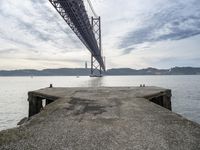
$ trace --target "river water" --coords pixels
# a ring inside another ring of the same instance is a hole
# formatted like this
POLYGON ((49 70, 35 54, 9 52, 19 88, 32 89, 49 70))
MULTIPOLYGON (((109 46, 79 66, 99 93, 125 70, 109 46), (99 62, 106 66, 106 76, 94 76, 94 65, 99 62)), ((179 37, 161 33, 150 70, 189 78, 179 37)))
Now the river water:
POLYGON ((157 86, 165 88, 168 88, 172 90, 172 107, 173 111, 187 118, 200 124, 200 75, 188 76, 181 76, 108 76, 100 78, 80 77, 68 77, 64 76, 54 77, 0 77, 0 130, 16 127, 17 122, 28 115, 28 108, 27 95, 28 91, 36 90, 42 88, 47 87, 51 84, 56 87, 82 87, 113 86, 139 86, 140 84, 144 84, 147 86, 157 86))

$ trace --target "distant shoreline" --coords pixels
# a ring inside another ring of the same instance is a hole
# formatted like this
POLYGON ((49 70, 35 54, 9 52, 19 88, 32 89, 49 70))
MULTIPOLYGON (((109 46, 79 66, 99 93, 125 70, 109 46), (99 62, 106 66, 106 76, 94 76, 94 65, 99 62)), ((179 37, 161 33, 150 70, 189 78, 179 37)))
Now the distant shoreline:
MULTIPOLYGON (((105 72, 104 73, 105 76, 136 76, 141 75, 139 76, 152 75, 200 75, 200 68, 188 67, 173 67, 175 68, 165 69, 158 69, 154 68, 138 69, 139 70, 128 68, 119 68, 109 69, 105 72)), ((36 70, 32 69, 12 70, 0 70, 0 76, 3 77, 8 77, 27 76, 72 76, 89 76, 90 74, 90 69, 88 68, 60 68, 58 69, 52 69, 36 70)))
MULTIPOLYGON (((111 76, 115 77, 114 76, 118 77, 116 76, 121 76, 123 77, 128 76, 126 77, 131 76, 200 76, 200 74, 174 74, 166 75, 162 74, 164 75, 104 75, 102 76, 107 76, 107 77, 111 76)), ((46 75, 31 76, 26 75, 22 76, 24 75, 18 76, 20 75, 13 76, 15 75, 5 76, 1 76, 0 74, 0 77, 6 77, 4 78, 9 77, 32 77, 30 78, 39 77, 77 77, 76 75, 48 75, 44 76, 46 75)), ((90 75, 81 75, 79 77, 87 77, 90 75)))

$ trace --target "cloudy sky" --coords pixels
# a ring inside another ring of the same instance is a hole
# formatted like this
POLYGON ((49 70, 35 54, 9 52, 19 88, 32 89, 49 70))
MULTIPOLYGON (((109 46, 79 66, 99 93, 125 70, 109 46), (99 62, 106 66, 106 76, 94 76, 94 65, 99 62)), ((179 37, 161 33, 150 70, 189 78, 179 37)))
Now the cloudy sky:
MULTIPOLYGON (((103 50, 106 57, 107 68, 125 67, 134 68, 144 68, 148 67, 169 68, 176 66, 193 66, 200 67, 200 0, 91 0, 96 11, 96 13, 102 17, 103 50)), ((37 69, 49 68, 80 67, 84 67, 84 62, 90 60, 90 54, 51 5, 48 0, 0 0, 0 69, 22 69, 26 68, 37 69)))

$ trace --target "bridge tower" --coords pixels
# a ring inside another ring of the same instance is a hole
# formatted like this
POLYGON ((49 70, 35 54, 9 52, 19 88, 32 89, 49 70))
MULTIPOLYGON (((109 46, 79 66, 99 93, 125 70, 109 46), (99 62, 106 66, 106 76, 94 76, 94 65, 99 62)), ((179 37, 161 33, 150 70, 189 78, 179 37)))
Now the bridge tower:
POLYGON ((91 55, 91 75, 89 76, 94 77, 102 77, 102 67, 97 61, 95 58, 97 57, 102 57, 102 47, 101 32, 101 18, 100 16, 98 17, 91 17, 91 23, 94 34, 100 51, 100 56, 96 56, 96 57, 92 54, 91 55))

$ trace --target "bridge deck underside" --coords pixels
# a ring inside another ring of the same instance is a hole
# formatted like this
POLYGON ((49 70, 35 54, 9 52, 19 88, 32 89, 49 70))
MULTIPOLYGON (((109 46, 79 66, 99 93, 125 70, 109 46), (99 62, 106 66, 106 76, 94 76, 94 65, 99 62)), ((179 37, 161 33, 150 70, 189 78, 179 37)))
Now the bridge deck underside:
POLYGON ((82 0, 50 0, 50 1, 55 8, 62 17, 74 32, 82 42, 88 49, 98 62, 100 66, 104 69, 105 68, 102 56, 101 55, 101 51, 94 34, 92 25, 91 24, 85 8, 84 4, 82 0))

